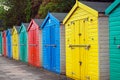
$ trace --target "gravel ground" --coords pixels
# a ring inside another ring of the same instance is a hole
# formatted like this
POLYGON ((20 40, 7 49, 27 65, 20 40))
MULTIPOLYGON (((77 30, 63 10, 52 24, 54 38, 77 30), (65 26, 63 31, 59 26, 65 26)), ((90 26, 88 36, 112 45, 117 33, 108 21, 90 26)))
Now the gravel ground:
POLYGON ((43 69, 33 67, 28 65, 28 64, 18 61, 12 60, 11 58, 11 60, 7 58, 0 56, 0 80, 72 80, 65 77, 67 76, 64 75, 60 75, 47 71, 43 69))

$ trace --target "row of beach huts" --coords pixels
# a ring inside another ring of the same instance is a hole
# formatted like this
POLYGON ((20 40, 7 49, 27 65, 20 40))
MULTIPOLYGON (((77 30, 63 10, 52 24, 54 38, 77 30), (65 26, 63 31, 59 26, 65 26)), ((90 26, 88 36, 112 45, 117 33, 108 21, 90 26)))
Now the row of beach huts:
POLYGON ((69 13, 58 13, 48 12, 45 19, 31 19, 30 23, 22 23, 21 26, 14 26, 13 28, 5 30, 1 32, 0 33, 0 54, 11 59, 18 60, 29 64, 30 65, 37 67, 41 67, 49 71, 54 72, 57 74, 65 74, 66 76, 76 80, 120 80, 120 26, 120 0, 116 0, 112 3, 104 2, 94 2, 80 1, 76 0, 76 2, 72 9, 71 9, 69 13))

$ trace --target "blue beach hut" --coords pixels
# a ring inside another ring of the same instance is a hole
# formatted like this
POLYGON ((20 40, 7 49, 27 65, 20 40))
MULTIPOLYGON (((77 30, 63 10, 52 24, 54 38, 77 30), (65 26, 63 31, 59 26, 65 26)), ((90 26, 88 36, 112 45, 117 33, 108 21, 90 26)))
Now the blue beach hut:
POLYGON ((64 47, 65 43, 65 30, 63 25, 62 22, 66 15, 66 13, 48 13, 41 26, 42 32, 42 51, 43 59, 42 57, 43 64, 42 62, 43 68, 44 68, 50 71, 60 74, 64 74, 65 72, 65 45, 64 47))
POLYGON ((12 30, 10 29, 9 28, 6 32, 6 38, 7 42, 6 40, 7 45, 7 49, 6 53, 7 51, 7 56, 8 58, 12 58, 12 44, 11 46, 12 42, 11 35, 12 30))

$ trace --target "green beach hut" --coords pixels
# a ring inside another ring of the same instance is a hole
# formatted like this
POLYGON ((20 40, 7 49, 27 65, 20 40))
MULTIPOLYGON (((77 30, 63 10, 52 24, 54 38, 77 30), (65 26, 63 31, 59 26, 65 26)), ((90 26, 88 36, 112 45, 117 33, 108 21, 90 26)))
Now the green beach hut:
POLYGON ((0 55, 2 55, 2 32, 0 32, 0 55))
POLYGON ((110 44, 109 42, 110 51, 109 49, 110 57, 110 80, 120 80, 120 0, 115 0, 106 10, 105 12, 107 13, 105 14, 109 16, 109 34, 110 38, 109 40, 110 44))
POLYGON ((28 47, 27 42, 28 44, 27 39, 28 41, 27 36, 27 29, 29 25, 29 23, 22 23, 19 30, 19 51, 20 55, 19 53, 20 59, 20 60, 24 62, 28 62, 28 47))

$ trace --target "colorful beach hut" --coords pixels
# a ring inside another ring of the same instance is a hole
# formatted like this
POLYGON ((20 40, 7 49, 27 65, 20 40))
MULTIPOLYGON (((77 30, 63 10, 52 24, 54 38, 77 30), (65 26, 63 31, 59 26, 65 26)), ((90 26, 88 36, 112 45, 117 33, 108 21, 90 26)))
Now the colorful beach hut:
POLYGON ((3 52, 2 47, 2 32, 0 32, 0 54, 1 56, 3 54, 2 50, 3 52))
POLYGON ((14 26, 12 30, 12 55, 14 60, 19 60, 19 33, 18 33, 20 26, 14 26))
POLYGON ((48 70, 51 71, 61 74, 61 73, 65 73, 65 40, 64 42, 65 38, 65 33, 64 24, 63 26, 62 22, 66 15, 66 13, 48 13, 41 26, 42 32, 42 51, 43 55, 42 53, 43 61, 42 59, 43 63, 43 67, 48 70))
POLYGON ((7 56, 8 58, 12 58, 12 41, 10 40, 12 40, 11 36, 12 38, 11 32, 12 34, 12 29, 8 29, 6 32, 6 39, 7 45, 7 49, 6 53, 7 51, 7 56))
POLYGON ((27 29, 29 25, 29 23, 22 23, 19 30, 19 46, 20 44, 19 49, 19 54, 20 52, 19 56, 20 54, 20 60, 24 62, 27 62, 28 60, 28 44, 27 39, 28 41, 27 36, 27 29))
POLYGON ((109 40, 110 44, 109 42, 110 51, 109 49, 110 57, 110 80, 120 80, 120 0, 115 0, 106 10, 106 15, 110 16, 109 17, 109 21, 108 19, 109 23, 109 38, 110 36, 109 40))
POLYGON ((7 53, 6 55, 6 30, 4 30, 2 34, 3 42, 3 54, 6 58, 7 53))
POLYGON ((109 46, 108 25, 108 20, 107 16, 105 16, 104 12, 106 8, 110 5, 110 3, 102 2, 90 2, 82 1, 80 2, 77 0, 75 4, 64 20, 63 22, 65 25, 66 49, 66 74, 67 76, 77 80, 109 80, 109 48, 108 44, 109 46))
POLYGON ((40 45, 41 41, 41 35, 40 37, 41 33, 41 30, 38 28, 40 27, 43 20, 41 19, 32 19, 27 30, 28 32, 28 63, 33 66, 37 67, 41 67, 41 62, 42 64, 41 60, 42 62, 41 57, 41 43, 40 45))

